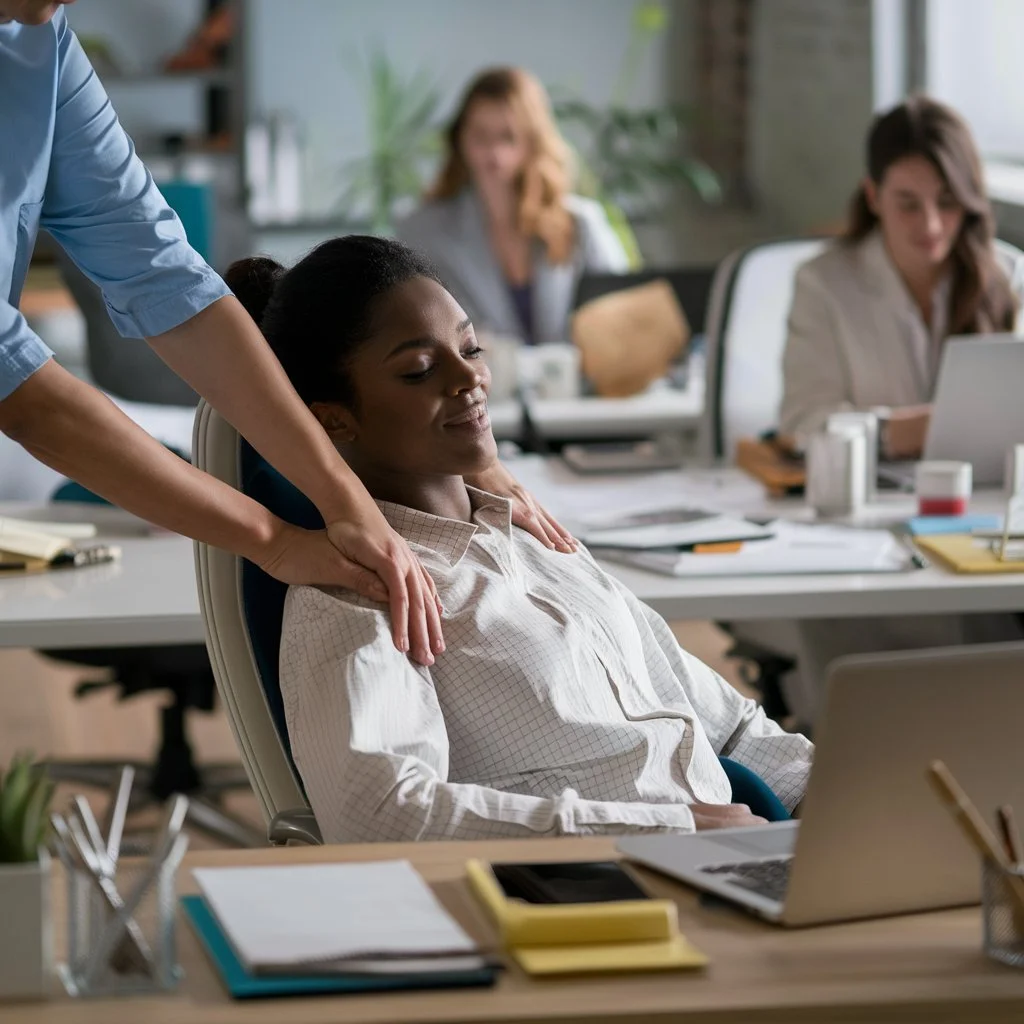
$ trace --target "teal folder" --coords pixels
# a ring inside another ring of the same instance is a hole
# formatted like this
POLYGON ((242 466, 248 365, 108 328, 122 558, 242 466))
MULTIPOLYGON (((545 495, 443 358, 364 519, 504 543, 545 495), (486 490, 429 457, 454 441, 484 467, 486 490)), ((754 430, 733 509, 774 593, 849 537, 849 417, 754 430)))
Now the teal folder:
POLYGON ((401 975, 254 975, 248 972, 236 955, 215 917, 201 896, 194 895, 181 897, 182 908, 210 957, 230 995, 236 999, 323 994, 351 994, 386 991, 459 987, 479 987, 493 985, 497 975, 497 968, 491 967, 471 971, 424 973, 401 975))

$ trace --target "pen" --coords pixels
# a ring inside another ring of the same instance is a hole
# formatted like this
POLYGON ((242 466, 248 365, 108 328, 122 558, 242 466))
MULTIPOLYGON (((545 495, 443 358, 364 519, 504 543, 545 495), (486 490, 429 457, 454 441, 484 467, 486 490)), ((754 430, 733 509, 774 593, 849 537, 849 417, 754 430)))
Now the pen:
POLYGON ((920 552, 910 535, 902 531, 894 531, 894 534, 906 551, 908 555, 910 563, 914 568, 922 569, 930 567, 930 562, 920 552))
POLYGON ((1019 868, 1024 867, 1024 850, 1022 850, 1020 836, 1016 826, 1012 808, 1010 805, 1002 805, 997 812, 997 817, 1001 835, 1008 858, 1012 867, 1019 868))

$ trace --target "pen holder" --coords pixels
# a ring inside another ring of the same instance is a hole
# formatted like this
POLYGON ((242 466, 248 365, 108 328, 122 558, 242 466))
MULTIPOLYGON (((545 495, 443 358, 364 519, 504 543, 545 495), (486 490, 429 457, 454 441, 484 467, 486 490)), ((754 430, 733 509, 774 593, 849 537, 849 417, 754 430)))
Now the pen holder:
POLYGON ((180 857, 155 862, 145 859, 120 863, 108 886, 101 887, 94 875, 65 863, 67 882, 67 916, 66 961, 58 966, 58 973, 67 991, 73 996, 130 995, 169 990, 180 980, 181 970, 177 963, 175 936, 176 870, 180 857))
POLYGON ((1006 965, 1020 968, 1024 967, 1024 911, 1010 890, 1011 878, 1024 879, 1024 869, 1006 869, 989 860, 985 860, 982 867, 983 950, 988 957, 1006 965))

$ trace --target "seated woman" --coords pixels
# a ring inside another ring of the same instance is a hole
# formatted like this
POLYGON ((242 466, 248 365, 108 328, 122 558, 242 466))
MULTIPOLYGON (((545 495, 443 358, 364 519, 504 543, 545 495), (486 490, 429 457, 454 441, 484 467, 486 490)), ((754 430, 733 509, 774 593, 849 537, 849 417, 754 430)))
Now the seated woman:
POLYGON ((480 329, 521 338, 529 344, 566 341, 577 282, 583 272, 624 272, 629 268, 625 251, 598 203, 568 194, 568 148, 555 126, 544 89, 532 75, 518 68, 501 68, 484 72, 471 84, 448 131, 443 167, 423 206, 395 227, 399 239, 424 252, 434 262, 452 293, 480 329))
POLYGON ((983 182, 981 163, 968 127, 953 110, 925 96, 910 98, 874 122, 867 141, 867 174, 854 198, 846 238, 801 268, 797 276, 784 361, 784 392, 780 425, 782 433, 802 439, 823 428, 831 412, 881 407, 883 455, 892 459, 919 458, 924 446, 943 343, 948 336, 1015 330, 1024 289, 1024 259, 994 242, 994 220, 983 182))
POLYGON ((287 272, 266 259, 241 260, 226 278, 261 327, 294 385, 398 532, 406 538, 437 583, 448 647, 429 670, 414 663, 391 644, 386 608, 345 590, 292 587, 286 602, 280 658, 280 676, 292 752, 326 841, 416 840, 689 830, 760 822, 743 805, 730 805, 731 788, 717 757, 723 753, 757 771, 790 810, 802 799, 812 748, 805 738, 784 732, 707 667, 680 649, 664 621, 601 570, 588 553, 557 554, 510 524, 509 501, 468 487, 462 479, 497 458, 487 413, 489 374, 471 322, 422 256, 391 240, 353 236, 325 242, 287 272))

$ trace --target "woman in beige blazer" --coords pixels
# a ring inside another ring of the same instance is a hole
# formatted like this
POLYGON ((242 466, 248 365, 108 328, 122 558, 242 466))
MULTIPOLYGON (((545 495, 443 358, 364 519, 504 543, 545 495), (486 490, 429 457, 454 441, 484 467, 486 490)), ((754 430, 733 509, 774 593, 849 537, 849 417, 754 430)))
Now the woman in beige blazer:
POLYGON ((429 256, 452 293, 480 329, 518 337, 530 344, 567 341, 576 285, 582 272, 624 272, 629 268, 625 251, 598 203, 568 193, 568 148, 555 126, 544 87, 530 74, 514 67, 484 71, 469 87, 448 133, 444 165, 424 204, 396 226, 399 239, 429 256))
MULTIPOLYGON (((951 108, 917 95, 876 120, 867 139, 867 174, 853 200, 850 225, 843 239, 798 271, 784 359, 784 393, 780 421, 781 432, 801 440, 823 428, 831 412, 878 409, 883 417, 883 455, 895 459, 921 456, 942 347, 947 336, 1015 330, 1024 292, 1024 259, 994 240, 994 225, 977 151, 967 126, 951 108)), ((805 722, 813 722, 819 712, 827 664, 841 655, 1021 638, 1020 626, 1013 615, 935 615, 764 623, 774 646, 797 658, 797 672, 785 680, 784 691, 792 710, 805 722)))
POLYGON ((1024 261, 1018 252, 995 241, 991 208, 984 189, 980 159, 968 127, 953 110, 929 98, 916 95, 875 121, 867 142, 867 174, 854 197, 848 231, 836 245, 802 267, 797 275, 784 360, 784 393, 780 422, 781 431, 800 440, 823 428, 831 412, 854 409, 879 409, 883 418, 884 454, 891 458, 917 458, 923 449, 942 346, 948 336, 1015 330, 1024 290, 1024 261))

